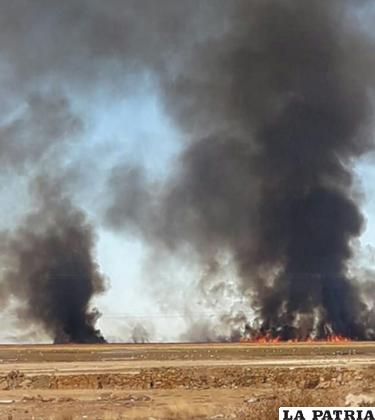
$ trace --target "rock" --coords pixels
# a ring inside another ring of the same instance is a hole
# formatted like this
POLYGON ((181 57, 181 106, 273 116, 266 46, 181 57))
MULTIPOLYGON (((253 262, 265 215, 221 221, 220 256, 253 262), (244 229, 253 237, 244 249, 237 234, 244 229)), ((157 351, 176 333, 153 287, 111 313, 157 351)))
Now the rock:
POLYGON ((309 378, 305 380, 303 386, 304 389, 312 389, 316 388, 319 384, 320 383, 320 379, 318 378, 309 378))
POLYGON ((50 398, 42 396, 43 395, 38 394, 36 398, 39 401, 45 403, 55 401, 55 398, 51 397, 50 398))
POLYGON ((266 395, 259 397, 261 400, 275 400, 278 398, 274 395, 266 395))
POLYGON ((365 405, 370 404, 370 405, 374 405, 375 401, 375 395, 363 394, 353 395, 355 394, 348 394, 345 399, 345 406, 354 407, 358 406, 359 407, 365 404, 365 405))
POLYGON ((100 394, 100 396, 96 399, 99 400, 105 400, 103 401, 110 400, 113 396, 113 394, 109 392, 105 393, 100 394))
POLYGON ((147 401, 151 401, 151 397, 150 397, 147 395, 139 394, 135 394, 137 395, 131 396, 135 401, 140 401, 144 402, 147 401))
POLYGON ((332 384, 328 381, 323 381, 325 382, 321 382, 315 387, 318 389, 328 389, 331 385, 332 384))
POLYGON ((75 401, 74 398, 68 397, 58 397, 56 400, 56 402, 61 402, 59 403, 66 402, 70 402, 75 401))
POLYGON ((55 401, 56 399, 52 397, 48 398, 49 397, 43 397, 43 396, 39 394, 36 396, 24 395, 21 400, 22 402, 35 401, 41 402, 45 403, 55 401))
POLYGON ((260 401, 258 397, 251 397, 246 399, 245 398, 244 402, 250 404, 252 404, 260 401))
POLYGON ((6 377, 7 384, 7 388, 8 390, 17 388, 24 378, 24 374, 22 373, 18 370, 13 370, 9 372, 6 377))

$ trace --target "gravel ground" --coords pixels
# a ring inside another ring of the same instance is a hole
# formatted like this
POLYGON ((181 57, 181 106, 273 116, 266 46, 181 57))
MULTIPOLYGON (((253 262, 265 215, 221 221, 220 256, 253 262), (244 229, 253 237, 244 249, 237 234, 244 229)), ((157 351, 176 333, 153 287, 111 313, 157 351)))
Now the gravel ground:
POLYGON ((310 405, 331 405, 358 404, 364 401, 370 405, 375 391, 375 343, 352 343, 334 344, 314 343, 310 344, 283 344, 258 346, 251 344, 177 344, 69 346, 0 346, 0 419, 116 419, 127 418, 150 419, 239 418, 258 418, 261 414, 276 419, 277 406, 293 399, 293 404, 306 405, 306 397, 310 398, 310 405), (265 415, 262 410, 269 410, 265 415))

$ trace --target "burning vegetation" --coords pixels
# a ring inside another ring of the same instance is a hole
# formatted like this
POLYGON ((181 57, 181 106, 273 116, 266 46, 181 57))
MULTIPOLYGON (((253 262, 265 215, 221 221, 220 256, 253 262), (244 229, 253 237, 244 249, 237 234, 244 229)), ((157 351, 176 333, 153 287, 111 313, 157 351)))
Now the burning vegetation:
POLYGON ((250 334, 245 333, 243 337, 241 337, 240 342, 244 343, 263 344, 275 344, 283 342, 292 343, 313 343, 317 342, 328 343, 345 343, 350 342, 353 340, 345 336, 337 335, 332 333, 328 333, 321 338, 313 337, 314 336, 298 337, 294 336, 288 335, 283 334, 283 332, 275 331, 257 331, 250 334))

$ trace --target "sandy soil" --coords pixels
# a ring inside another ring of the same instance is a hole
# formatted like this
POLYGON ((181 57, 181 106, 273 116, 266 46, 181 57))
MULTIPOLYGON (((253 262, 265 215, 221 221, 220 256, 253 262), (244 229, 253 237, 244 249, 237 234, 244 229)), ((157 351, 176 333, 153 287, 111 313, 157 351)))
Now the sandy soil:
POLYGON ((357 343, 335 344, 329 343, 260 345, 248 344, 209 344, 89 345, 68 345, 0 346, 0 419, 128 419, 229 418, 258 418, 261 410, 269 409, 276 419, 276 407, 292 398, 295 406, 301 399, 301 405, 305 405, 307 397, 313 405, 340 405, 375 398, 375 343, 357 343))

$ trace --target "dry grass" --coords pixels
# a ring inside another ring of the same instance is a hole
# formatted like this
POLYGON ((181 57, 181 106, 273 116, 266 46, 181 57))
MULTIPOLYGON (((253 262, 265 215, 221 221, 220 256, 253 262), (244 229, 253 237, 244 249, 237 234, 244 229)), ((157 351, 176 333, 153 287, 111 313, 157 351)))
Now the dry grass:
POLYGON ((248 420, 263 419, 271 420, 278 419, 278 411, 280 407, 288 407, 328 406, 338 406, 338 400, 326 394, 321 394, 314 391, 301 391, 297 390, 288 395, 282 396, 272 400, 259 401, 258 403, 248 405, 236 411, 237 419, 244 419, 248 420))
MULTIPOLYGON (((338 400, 331 397, 314 391, 301 391, 295 390, 293 393, 272 399, 261 399, 255 403, 245 403, 240 407, 237 406, 229 407, 224 411, 211 406, 194 407, 190 406, 188 402, 180 402, 167 408, 160 410, 146 410, 142 416, 133 417, 134 419, 141 420, 149 419, 158 420, 188 420, 219 419, 228 420, 232 419, 243 420, 256 420, 260 419, 273 420, 277 420, 279 407, 284 406, 337 406, 338 400)), ((108 420, 118 420, 130 417, 120 417, 107 412, 103 419, 108 420)), ((75 417, 65 417, 60 420, 75 420, 75 417)))
MULTIPOLYGON (((142 420, 147 420, 151 419, 156 420, 193 420, 213 418, 218 411, 211 408, 201 407, 191 407, 188 402, 180 402, 163 409, 156 409, 149 408, 144 409, 142 415, 132 416, 129 411, 128 411, 122 415, 117 413, 112 413, 109 411, 102 413, 100 419, 105 420, 121 420, 125 419, 142 420)), ((77 413, 77 414, 64 413, 55 420, 75 420, 82 419, 82 415, 77 413)), ((223 420, 227 418, 223 416, 223 420)))
MULTIPOLYGON (((187 402, 179 402, 163 410, 159 413, 153 413, 152 417, 156 419, 171 420, 185 420, 206 419, 211 417, 217 414, 217 410, 207 407, 193 407, 187 402)), ((138 419, 141 420, 141 418, 138 419)))
MULTIPOLYGON (((100 419, 107 420, 120 420, 124 419, 149 420, 200 420, 204 419, 241 420, 256 420, 260 419, 271 420, 278 419, 278 411, 280 406, 336 406, 342 403, 338 398, 334 398, 332 394, 315 390, 293 390, 292 393, 280 395, 274 398, 266 397, 260 397, 258 401, 252 403, 242 402, 240 406, 236 405, 226 407, 225 410, 221 407, 205 404, 201 406, 192 405, 187 401, 180 401, 167 407, 145 407, 140 415, 139 410, 136 416, 129 411, 121 415, 113 413, 109 410, 103 413, 100 419)), ((57 420, 71 420, 82 419, 82 415, 66 413, 61 415, 57 420)))

